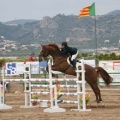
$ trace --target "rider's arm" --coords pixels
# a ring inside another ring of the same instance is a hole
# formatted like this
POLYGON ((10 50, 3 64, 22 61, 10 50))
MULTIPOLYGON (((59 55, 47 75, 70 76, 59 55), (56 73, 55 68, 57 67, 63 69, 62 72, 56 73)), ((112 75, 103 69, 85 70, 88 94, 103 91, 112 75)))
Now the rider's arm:
POLYGON ((69 49, 61 49, 61 53, 64 55, 69 53, 68 50, 69 49))

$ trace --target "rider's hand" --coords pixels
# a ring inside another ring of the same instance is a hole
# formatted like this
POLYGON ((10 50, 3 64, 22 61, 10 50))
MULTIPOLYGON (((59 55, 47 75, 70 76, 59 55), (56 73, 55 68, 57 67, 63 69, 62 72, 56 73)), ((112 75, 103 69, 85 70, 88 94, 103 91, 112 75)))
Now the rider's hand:
POLYGON ((61 49, 62 49, 66 48, 63 46, 58 47, 61 49))

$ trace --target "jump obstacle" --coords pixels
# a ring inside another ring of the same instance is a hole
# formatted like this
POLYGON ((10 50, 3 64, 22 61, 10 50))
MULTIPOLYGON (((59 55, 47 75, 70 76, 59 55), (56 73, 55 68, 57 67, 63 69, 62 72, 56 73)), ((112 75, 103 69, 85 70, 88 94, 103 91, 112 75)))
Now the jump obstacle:
MULTIPOLYGON (((24 71, 24 78, 26 79, 5 79, 4 76, 4 71, 3 74, 3 82, 10 81, 8 82, 17 81, 21 81, 25 82, 25 90, 24 89, 25 97, 25 105, 23 106, 20 107, 22 108, 29 108, 34 107, 31 103, 32 101, 43 102, 50 102, 51 107, 43 110, 45 111, 43 112, 65 112, 66 110, 62 108, 59 108, 58 103, 61 100, 57 100, 57 90, 56 85, 52 85, 52 82, 56 80, 52 78, 52 74, 51 65, 50 61, 48 62, 49 70, 49 79, 35 79, 31 78, 30 65, 30 63, 28 67, 29 69, 28 71, 24 71), (50 100, 33 99, 31 98, 32 94, 39 94, 46 95, 50 95, 50 100), (50 92, 32 92, 32 87, 46 87, 50 88, 50 92), (48 81, 49 83, 49 85, 32 85, 31 82, 33 81, 38 81, 43 82, 48 81), (52 94, 53 90, 55 91, 54 99, 53 101, 53 96, 52 94), (27 76, 25 75, 29 75, 29 78, 27 79, 26 80, 27 76), (29 90, 26 89, 27 87, 28 86, 29 86, 29 90), (54 102, 55 104, 52 103, 54 102)), ((86 109, 85 92, 85 76, 84 63, 82 59, 81 62, 76 64, 77 71, 76 69, 77 77, 73 79, 66 78, 62 79, 57 79, 57 81, 76 81, 77 85, 60 85, 61 88, 76 88, 77 86, 77 92, 75 93, 59 93, 62 95, 71 95, 77 96, 77 101, 63 100, 62 103, 75 104, 77 104, 77 109, 71 109, 71 111, 91 111, 90 109, 86 109), (81 78, 83 79, 79 80, 79 75, 81 72, 82 77, 81 78), (83 102, 81 104, 80 99, 82 97, 83 102), (81 66, 81 70, 79 70, 79 66, 81 66), (82 89, 79 88, 83 87, 82 88, 82 89)), ((0 103, 0 109, 1 109, 5 109, 3 107, 1 108, 1 105, 4 106, 8 106, 3 103, 5 102, 0 103)), ((4 100, 4 95, 3 97, 3 102, 4 100)), ((46 104, 45 107, 47 107, 46 104)), ((4 88, 3 91, 4 93, 4 88)))
POLYGON ((5 89, 4 84, 5 86, 4 73, 5 75, 4 71, 5 73, 4 68, 3 66, 2 69, 2 84, 0 84, 0 109, 12 109, 12 106, 6 105, 5 102, 5 89))

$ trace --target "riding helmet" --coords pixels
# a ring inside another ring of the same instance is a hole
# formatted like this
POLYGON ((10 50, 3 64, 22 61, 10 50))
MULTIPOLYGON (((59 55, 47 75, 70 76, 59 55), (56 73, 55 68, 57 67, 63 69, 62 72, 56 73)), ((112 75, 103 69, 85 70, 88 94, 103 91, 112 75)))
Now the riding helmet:
POLYGON ((67 45, 68 47, 67 42, 62 42, 62 44, 60 45, 67 47, 67 45))

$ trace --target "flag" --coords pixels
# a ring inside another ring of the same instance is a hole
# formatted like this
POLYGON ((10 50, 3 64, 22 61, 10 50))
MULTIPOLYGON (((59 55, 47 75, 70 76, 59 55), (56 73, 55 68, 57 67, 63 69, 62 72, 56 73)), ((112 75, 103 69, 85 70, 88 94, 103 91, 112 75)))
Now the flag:
POLYGON ((95 16, 95 3, 94 3, 90 6, 85 7, 81 10, 80 11, 80 12, 78 16, 78 18, 82 17, 91 16, 95 16))

